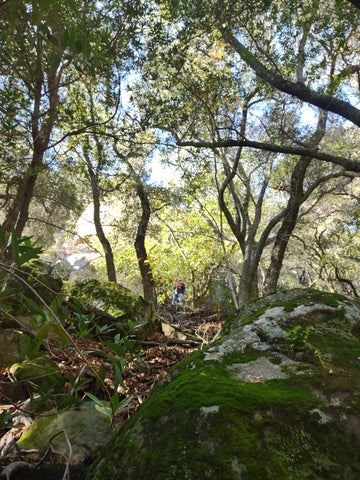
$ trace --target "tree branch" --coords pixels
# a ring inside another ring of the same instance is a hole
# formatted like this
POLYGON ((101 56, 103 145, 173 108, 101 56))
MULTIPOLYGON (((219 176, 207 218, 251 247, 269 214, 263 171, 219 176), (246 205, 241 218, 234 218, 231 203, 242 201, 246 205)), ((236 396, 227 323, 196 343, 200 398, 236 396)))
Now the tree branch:
POLYGON ((304 156, 324 161, 338 165, 347 170, 360 173, 360 162, 354 161, 348 158, 332 155, 318 151, 320 150, 303 147, 284 146, 260 142, 245 139, 239 140, 228 139, 216 142, 189 141, 177 141, 177 146, 182 147, 210 148, 212 149, 219 148, 242 147, 248 147, 276 153, 304 156))
POLYGON ((231 31, 222 29, 224 40, 228 42, 240 56, 247 65, 255 71, 256 75, 277 89, 293 96, 308 103, 339 115, 355 124, 360 127, 360 111, 349 103, 325 94, 320 93, 307 87, 301 83, 294 82, 286 79, 270 70, 253 55, 235 36, 231 31))

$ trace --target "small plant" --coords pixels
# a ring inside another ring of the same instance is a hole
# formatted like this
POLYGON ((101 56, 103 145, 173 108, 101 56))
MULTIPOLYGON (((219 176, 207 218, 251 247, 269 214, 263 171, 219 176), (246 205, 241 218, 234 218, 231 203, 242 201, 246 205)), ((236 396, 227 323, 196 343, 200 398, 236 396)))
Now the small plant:
POLYGON ((303 350, 306 345, 307 340, 310 333, 313 328, 311 325, 304 327, 300 325, 297 325, 287 332, 287 342, 284 346, 287 351, 292 355, 298 350, 303 350))
POLYGON ((131 396, 120 401, 117 393, 110 397, 110 401, 106 402, 99 399, 94 395, 88 392, 85 394, 95 402, 95 408, 101 413, 108 417, 111 422, 115 413, 121 408, 125 406, 132 400, 133 396, 131 396))

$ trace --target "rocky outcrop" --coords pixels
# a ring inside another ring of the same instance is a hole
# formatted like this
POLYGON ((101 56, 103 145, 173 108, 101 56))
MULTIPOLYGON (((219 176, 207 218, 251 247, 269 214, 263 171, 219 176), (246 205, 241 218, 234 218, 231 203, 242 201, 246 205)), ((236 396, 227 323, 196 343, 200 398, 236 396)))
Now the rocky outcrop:
POLYGON ((356 480, 360 474, 360 391, 360 309, 358 304, 343 296, 311 290, 297 290, 273 294, 247 305, 236 312, 213 343, 183 360, 155 388, 143 405, 106 447, 91 469, 87 480, 111 479, 116 480, 209 479, 250 480, 339 479, 356 480))

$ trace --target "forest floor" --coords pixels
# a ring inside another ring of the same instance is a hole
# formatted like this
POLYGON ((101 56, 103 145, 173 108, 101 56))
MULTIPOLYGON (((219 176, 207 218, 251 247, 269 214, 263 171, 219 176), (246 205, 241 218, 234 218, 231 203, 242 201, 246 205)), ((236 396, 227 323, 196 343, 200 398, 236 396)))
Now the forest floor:
MULTIPOLYGON (((155 333, 140 344, 140 348, 135 355, 128 356, 122 374, 123 380, 117 390, 121 398, 132 397, 129 403, 117 412, 115 419, 115 425, 120 426, 133 415, 149 394, 156 383, 165 376, 174 365, 189 354, 201 348, 213 339, 224 323, 225 317, 217 311, 205 309, 194 309, 178 307, 167 307, 158 311, 158 316, 163 326, 162 333, 155 333)), ((85 378, 85 382, 77 393, 81 397, 85 398, 85 391, 92 393, 100 399, 107 399, 104 391, 98 388, 96 379, 90 375, 86 378, 88 368, 83 356, 78 352, 101 352, 113 354, 104 343, 91 336, 84 338, 77 336, 72 336, 78 348, 70 343, 62 349, 58 337, 54 335, 49 342, 49 350, 47 354, 58 366, 65 378, 65 382, 62 393, 66 395, 70 388, 69 374, 71 371, 72 379, 85 378)), ((103 365, 106 371, 106 381, 111 387, 113 378, 111 362, 100 354, 96 355, 85 354, 87 359, 96 371, 103 365)), ((12 432, 15 439, 19 439, 25 426, 16 425, 16 429, 9 424, 6 428, 0 428, 0 444, 4 441, 4 437, 12 432)), ((0 405, 0 413, 6 409, 13 414, 17 408, 21 408, 21 402, 15 402, 11 405, 5 405, 2 398, 0 405)), ((0 394, 1 384, 12 380, 8 368, 0 369, 0 394)), ((9 458, 0 455, 0 467, 9 464, 9 458)))

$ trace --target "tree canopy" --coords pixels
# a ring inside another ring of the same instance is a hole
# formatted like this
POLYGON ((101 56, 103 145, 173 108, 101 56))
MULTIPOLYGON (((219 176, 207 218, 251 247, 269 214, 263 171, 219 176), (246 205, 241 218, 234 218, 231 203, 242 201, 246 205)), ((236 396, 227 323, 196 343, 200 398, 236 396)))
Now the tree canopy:
POLYGON ((0 4, 0 62, 1 174, 0 178, 1 222, 5 231, 41 235, 48 246, 61 231, 72 232, 83 209, 93 202, 96 235, 85 239, 92 248, 104 253, 104 269, 97 260, 98 276, 135 285, 139 276, 145 298, 154 301, 168 299, 173 278, 182 274, 189 287, 189 300, 198 305, 207 297, 226 298, 236 307, 258 295, 276 290, 280 286, 302 285, 306 283, 357 295, 359 206, 358 199, 360 163, 358 159, 360 118, 359 99, 360 71, 359 23, 360 11, 358 2, 345 0, 268 1, 264 0, 204 2, 200 0, 134 1, 8 0, 0 4), (173 168, 174 180, 160 184, 163 171, 155 175, 150 171, 155 159, 173 168), (110 205, 113 216, 111 231, 103 223, 102 208, 110 205))

